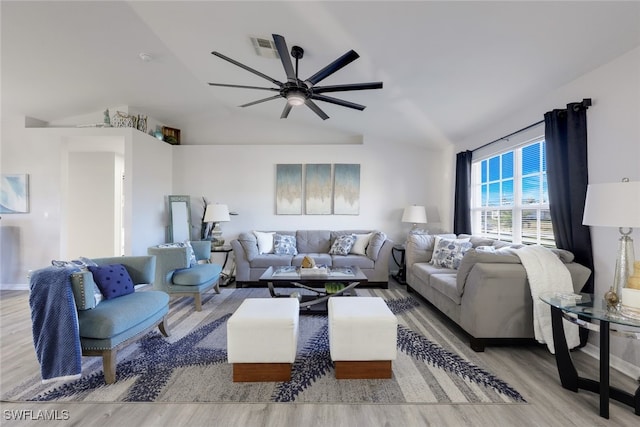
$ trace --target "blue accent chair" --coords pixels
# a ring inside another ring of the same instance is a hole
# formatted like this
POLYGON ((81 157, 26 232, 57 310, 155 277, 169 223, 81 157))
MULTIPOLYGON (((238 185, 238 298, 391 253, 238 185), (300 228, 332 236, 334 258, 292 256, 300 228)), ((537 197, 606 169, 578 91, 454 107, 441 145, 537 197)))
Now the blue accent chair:
MULTIPOLYGON (((71 283, 78 315, 80 342, 83 356, 101 356, 103 360, 103 367, 106 384, 113 384, 116 379, 116 357, 117 349, 139 338, 157 326, 164 337, 169 337, 169 331, 166 325, 166 318, 169 307, 169 296, 165 293, 152 290, 138 291, 112 299, 104 299, 96 302, 95 294, 100 294, 90 271, 71 273, 71 283)), ((132 280, 134 285, 149 284, 153 283, 156 260, 154 256, 123 256, 91 259, 98 265, 120 264, 124 265, 132 280)))
POLYGON ((196 311, 202 311, 202 294, 214 287, 216 293, 220 293, 219 284, 219 279, 222 269, 220 265, 210 263, 211 251, 211 241, 190 241, 197 264, 191 265, 189 248, 185 246, 168 247, 161 245, 148 248, 148 254, 156 257, 156 263, 154 289, 163 291, 172 296, 193 296, 196 311))

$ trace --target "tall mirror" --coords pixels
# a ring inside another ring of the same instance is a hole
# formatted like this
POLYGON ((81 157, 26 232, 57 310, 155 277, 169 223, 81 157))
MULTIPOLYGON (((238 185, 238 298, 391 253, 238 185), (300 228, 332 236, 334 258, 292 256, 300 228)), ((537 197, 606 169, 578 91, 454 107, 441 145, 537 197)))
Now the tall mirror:
POLYGON ((169 223, 168 236, 169 242, 182 242, 190 240, 191 225, 190 196, 176 195, 168 195, 169 211, 169 223))

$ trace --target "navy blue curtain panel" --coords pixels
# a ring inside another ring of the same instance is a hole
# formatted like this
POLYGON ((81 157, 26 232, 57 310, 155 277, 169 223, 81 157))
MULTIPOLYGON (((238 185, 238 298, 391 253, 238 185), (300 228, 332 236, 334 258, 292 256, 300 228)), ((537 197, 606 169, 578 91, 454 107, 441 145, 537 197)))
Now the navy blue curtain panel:
POLYGON ((455 189, 454 212, 454 234, 471 234, 470 196, 471 186, 472 151, 464 151, 457 154, 456 159, 456 176, 455 189))
MULTIPOLYGON (((550 210, 556 247, 574 252, 576 261, 594 271, 590 227, 582 225, 582 220, 588 182, 587 153, 587 108, 591 104, 589 99, 579 103, 569 103, 566 109, 559 109, 548 112, 544 115, 547 165, 547 173, 550 210)), ((581 291, 590 293, 594 291, 593 273, 581 291)), ((588 330, 581 329, 581 345, 586 344, 588 330)))

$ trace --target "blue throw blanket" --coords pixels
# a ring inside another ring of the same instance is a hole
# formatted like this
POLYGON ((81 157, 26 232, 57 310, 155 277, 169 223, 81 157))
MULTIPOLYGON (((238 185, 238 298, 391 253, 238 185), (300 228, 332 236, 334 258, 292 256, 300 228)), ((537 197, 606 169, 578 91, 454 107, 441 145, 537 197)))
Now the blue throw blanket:
POLYGON ((29 300, 31 312, 33 339, 37 357, 41 367, 42 382, 77 379, 81 373, 81 351, 78 320, 75 302, 71 286, 70 276, 77 268, 51 266, 32 272, 30 282, 30 295, 29 300))

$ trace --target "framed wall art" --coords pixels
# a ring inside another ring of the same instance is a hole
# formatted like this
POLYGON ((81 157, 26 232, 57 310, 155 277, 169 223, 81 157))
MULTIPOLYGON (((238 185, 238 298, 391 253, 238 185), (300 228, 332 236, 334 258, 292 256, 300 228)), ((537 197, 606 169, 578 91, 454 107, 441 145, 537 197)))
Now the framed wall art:
POLYGON ((332 191, 331 168, 331 164, 307 164, 305 167, 305 214, 332 214, 332 191))
POLYGON ((2 174, 0 184, 0 213, 8 214, 9 213, 29 213, 29 174, 2 174))
POLYGON ((276 164, 276 214, 281 215, 302 215, 302 164, 276 164))
POLYGON ((360 199, 360 164, 335 164, 334 169, 334 214, 359 215, 360 199))

